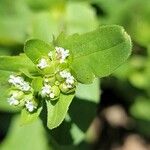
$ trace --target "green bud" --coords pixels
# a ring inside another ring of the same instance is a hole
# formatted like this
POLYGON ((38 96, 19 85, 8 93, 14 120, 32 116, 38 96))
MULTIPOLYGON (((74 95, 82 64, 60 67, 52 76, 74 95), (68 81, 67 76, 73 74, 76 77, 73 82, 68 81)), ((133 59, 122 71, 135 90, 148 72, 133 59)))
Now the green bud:
POLYGON ((59 71, 56 75, 56 79, 60 82, 64 81, 64 78, 61 77, 59 71))
POLYGON ((32 101, 35 107, 36 106, 37 107, 39 103, 38 100, 33 97, 32 100, 32 101))
POLYGON ((60 95, 60 91, 59 87, 54 85, 52 88, 51 88, 56 98, 57 97, 60 95))
POLYGON ((45 83, 52 85, 54 85, 56 80, 55 76, 51 76, 53 77, 46 77, 44 80, 45 83))
POLYGON ((68 91, 67 94, 74 92, 75 92, 75 89, 77 88, 74 87, 68 91))
POLYGON ((31 93, 29 94, 28 94, 24 96, 24 100, 29 100, 33 99, 33 94, 31 93))
POLYGON ((21 91, 17 90, 11 90, 9 94, 9 96, 13 96, 15 99, 19 100, 23 99, 24 95, 25 94, 21 91))
POLYGON ((69 90, 65 84, 63 83, 59 85, 60 90, 64 93, 67 93, 69 90))
POLYGON ((60 85, 60 82, 59 81, 55 81, 55 85, 58 86, 60 85))
POLYGON ((68 88, 66 84, 64 83, 62 83, 62 85, 61 83, 59 87, 61 91, 62 92, 66 94, 71 93, 75 91, 75 87, 71 88, 68 88))
POLYGON ((22 107, 24 107, 25 103, 25 100, 23 99, 21 99, 19 105, 17 106, 22 107))
POLYGON ((53 61, 56 59, 56 52, 54 51, 50 51, 48 54, 50 60, 53 61))
POLYGON ((50 89, 52 90, 52 94, 54 94, 54 98, 50 98, 51 101, 57 100, 58 99, 60 94, 60 90, 59 90, 58 86, 54 86, 50 89))

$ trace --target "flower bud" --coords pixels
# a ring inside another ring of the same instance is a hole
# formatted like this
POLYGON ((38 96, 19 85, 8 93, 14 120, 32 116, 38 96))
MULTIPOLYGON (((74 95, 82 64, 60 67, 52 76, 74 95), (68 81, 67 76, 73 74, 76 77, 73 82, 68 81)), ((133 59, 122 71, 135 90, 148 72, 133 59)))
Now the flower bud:
POLYGON ((75 91, 75 87, 69 88, 71 87, 68 87, 66 83, 62 83, 62 85, 61 83, 59 87, 61 91, 62 92, 66 94, 71 93, 75 91))
POLYGON ((25 102, 25 106, 28 112, 29 111, 31 113, 36 110, 38 105, 34 99, 27 99, 25 102))
POLYGON ((64 78, 61 77, 60 73, 57 73, 56 75, 56 79, 60 82, 64 81, 64 78))
POLYGON ((25 100, 23 99, 21 99, 19 105, 17 106, 22 107, 24 107, 25 103, 25 100))
POLYGON ((60 85, 60 82, 59 81, 55 81, 55 85, 58 86, 60 85))
POLYGON ((46 74, 50 75, 54 74, 55 70, 55 63, 52 61, 47 57, 44 57, 39 60, 38 61, 37 68, 38 66, 39 70, 42 74, 46 74))
POLYGON ((60 94, 60 90, 59 87, 54 85, 51 89, 52 91, 50 94, 50 100, 52 100, 53 101, 58 99, 60 94))
POLYGON ((16 99, 20 100, 24 97, 24 93, 22 91, 16 90, 11 90, 9 94, 9 96, 12 96, 16 99))
POLYGON ((53 77, 46 77, 44 80, 45 83, 47 84, 54 85, 55 84, 55 80, 56 80, 55 76, 51 76, 53 77))
POLYGON ((54 87, 53 85, 51 89, 55 96, 56 97, 58 97, 60 95, 60 91, 59 87, 54 85, 54 87))

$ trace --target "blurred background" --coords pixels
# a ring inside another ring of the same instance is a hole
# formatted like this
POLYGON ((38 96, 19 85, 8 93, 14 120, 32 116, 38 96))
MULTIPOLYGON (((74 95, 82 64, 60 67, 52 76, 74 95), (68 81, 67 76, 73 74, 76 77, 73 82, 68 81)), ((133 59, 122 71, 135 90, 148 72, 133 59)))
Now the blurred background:
POLYGON ((76 97, 71 106, 69 112, 75 119, 70 123, 67 122, 67 118, 59 128, 50 131, 43 125, 40 119, 33 124, 22 127, 19 126, 19 112, 11 108, 7 103, 7 97, 6 90, 8 87, 4 71, 0 71, 0 150, 30 150, 34 149, 39 150, 121 150, 150 150, 150 0, 0 0, 0 55, 16 55, 23 52, 23 45, 26 40, 32 38, 37 38, 47 42, 51 42, 53 38, 58 36, 62 31, 68 34, 79 33, 83 33, 94 30, 100 25, 113 24, 117 24, 123 26, 132 39, 133 45, 133 51, 129 60, 112 74, 111 76, 97 80, 91 85, 84 86, 80 84, 77 90, 76 97), (72 111, 76 111, 76 115, 74 116, 72 111), (81 124, 83 121, 85 125, 81 124))

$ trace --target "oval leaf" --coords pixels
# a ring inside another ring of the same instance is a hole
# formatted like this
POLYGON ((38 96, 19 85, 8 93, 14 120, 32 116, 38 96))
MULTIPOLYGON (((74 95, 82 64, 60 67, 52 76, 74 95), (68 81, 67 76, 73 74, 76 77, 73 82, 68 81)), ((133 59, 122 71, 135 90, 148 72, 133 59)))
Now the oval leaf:
POLYGON ((25 125, 35 121, 36 120, 37 120, 39 115, 40 115, 42 108, 43 107, 40 107, 37 109, 38 110, 32 113, 30 113, 25 109, 26 108, 22 109, 21 114, 21 123, 19 124, 24 125, 25 125))
POLYGON ((31 39, 33 40, 29 40, 25 43, 24 50, 25 53, 33 62, 34 63, 36 64, 38 59, 39 59, 44 56, 48 56, 46 55, 50 52, 49 51, 54 49, 52 45, 49 45, 45 43, 46 42, 36 39, 31 39))
POLYGON ((61 94, 60 93, 60 97, 59 99, 55 104, 55 100, 54 102, 49 101, 45 102, 47 103, 48 116, 47 117, 47 125, 49 129, 51 129, 55 128, 61 124, 65 117, 68 110, 69 106, 71 103, 74 96, 74 94, 67 95, 61 94))
POLYGON ((131 53, 131 40, 129 36, 124 30, 122 27, 115 25, 111 26, 107 25, 108 26, 103 26, 92 32, 86 33, 86 34, 70 36, 66 38, 61 38, 61 40, 60 41, 56 41, 58 45, 70 50, 73 56, 73 60, 71 63, 71 68, 74 72, 74 74, 79 82, 84 83, 91 83, 95 77, 103 77, 109 75, 127 59, 131 53))
POLYGON ((22 54, 18 56, 0 56, 0 70, 3 70, 16 72, 20 71, 22 68, 26 69, 30 72, 36 72, 36 70, 35 66, 32 62, 26 55, 22 54))

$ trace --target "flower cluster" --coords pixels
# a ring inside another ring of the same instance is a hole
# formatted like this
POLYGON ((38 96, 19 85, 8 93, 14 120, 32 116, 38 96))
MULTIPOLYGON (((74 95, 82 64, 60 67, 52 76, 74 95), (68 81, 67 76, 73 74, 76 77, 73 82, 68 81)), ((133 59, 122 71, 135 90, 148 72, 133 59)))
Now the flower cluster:
POLYGON ((60 47, 55 47, 55 51, 50 51, 47 56, 49 57, 41 58, 38 62, 37 67, 42 70, 46 69, 51 67, 51 64, 53 64, 58 61, 60 63, 57 63, 57 67, 55 67, 55 71, 53 75, 54 76, 45 76, 44 83, 43 81, 43 86, 41 91, 41 95, 42 97, 46 97, 52 99, 56 99, 56 97, 58 97, 60 93, 61 92, 65 93, 72 92, 75 87, 76 82, 74 77, 73 77, 68 69, 69 68, 61 68, 60 65, 67 63, 67 58, 68 58, 70 54, 69 55, 69 50, 65 50, 64 48, 60 47), (53 83, 51 79, 55 79, 53 81, 53 83))
POLYGON ((24 80, 25 79, 21 76, 15 75, 10 75, 8 82, 12 85, 10 94, 9 95, 8 101, 10 105, 19 106, 25 107, 27 111, 32 112, 38 108, 38 104, 36 100, 35 102, 35 97, 39 96, 43 99, 50 100, 58 100, 61 93, 67 94, 72 92, 75 90, 77 81, 75 79, 72 75, 68 67, 68 63, 69 51, 61 47, 55 47, 55 50, 51 51, 46 55, 48 56, 44 56, 38 60, 37 61, 37 67, 39 71, 40 69, 40 74, 42 71, 42 85, 37 93, 35 93, 33 88, 32 85, 32 81, 33 79, 28 80, 28 82, 24 80))
POLYGON ((65 82, 63 84, 64 88, 69 88, 69 89, 73 87, 75 82, 75 80, 73 76, 72 77, 71 73, 65 70, 64 70, 60 72, 60 76, 65 79, 65 82))
POLYGON ((67 50, 63 49, 65 48, 59 47, 54 48, 56 49, 56 54, 58 59, 60 59, 60 63, 66 62, 65 61, 65 60, 69 55, 69 50, 67 50))
POLYGON ((52 100, 55 96, 54 91, 53 91, 51 86, 47 84, 43 84, 45 85, 42 87, 41 95, 44 97, 47 97, 45 96, 52 98, 52 100))
POLYGON ((30 86, 28 82, 24 81, 24 79, 22 77, 18 76, 10 75, 10 77, 8 81, 8 82, 17 88, 23 91, 27 91, 26 92, 30 90, 31 87, 30 86))
POLYGON ((44 69, 49 67, 51 62, 49 62, 55 60, 53 61, 58 60, 59 60, 60 64, 65 63, 66 63, 67 58, 70 54, 69 55, 69 50, 65 50, 64 48, 60 47, 55 47, 55 51, 54 52, 52 51, 49 52, 47 56, 49 57, 49 59, 45 58, 41 58, 38 62, 37 66, 38 68, 43 70, 44 69))
POLYGON ((22 106, 26 108, 29 112, 32 112, 37 108, 33 101, 32 92, 33 89, 31 88, 30 84, 23 79, 24 78, 20 76, 10 75, 8 82, 12 85, 11 90, 9 94, 8 103, 11 105, 18 106, 22 106))
POLYGON ((44 69, 44 68, 48 67, 48 65, 47 61, 43 58, 39 61, 39 64, 37 65, 40 69, 44 69))

